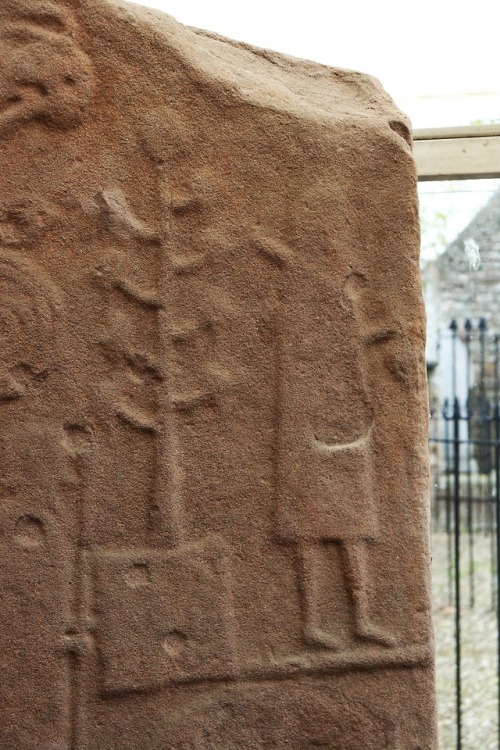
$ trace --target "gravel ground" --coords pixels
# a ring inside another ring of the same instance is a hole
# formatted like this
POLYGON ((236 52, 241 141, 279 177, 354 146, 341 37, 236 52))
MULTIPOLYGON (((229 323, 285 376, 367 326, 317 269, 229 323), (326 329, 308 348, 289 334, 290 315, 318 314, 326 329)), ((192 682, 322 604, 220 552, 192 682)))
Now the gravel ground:
MULTIPOLYGON (((464 533, 461 542, 461 575, 462 687, 462 750, 497 750, 500 746, 498 735, 497 649, 497 624, 496 615, 492 608, 491 542, 489 537, 479 533, 474 535, 474 573, 475 605, 472 610, 469 605, 470 588, 469 569, 470 562, 468 537, 464 533)), ((440 750, 456 750, 455 647, 455 608, 449 599, 447 548, 447 536, 443 533, 435 533, 432 538, 433 552, 433 601, 437 656, 437 683, 440 750)))

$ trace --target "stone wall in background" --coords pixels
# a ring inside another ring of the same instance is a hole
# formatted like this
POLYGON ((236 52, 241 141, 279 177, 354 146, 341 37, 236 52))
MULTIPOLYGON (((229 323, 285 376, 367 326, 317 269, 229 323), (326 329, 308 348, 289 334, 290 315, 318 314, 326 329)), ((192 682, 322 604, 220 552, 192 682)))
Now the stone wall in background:
POLYGON ((476 328, 480 318, 484 318, 490 331, 500 332, 500 289, 499 281, 500 259, 500 191, 496 191, 489 200, 466 227, 435 261, 427 263, 423 276, 430 293, 436 298, 437 311, 435 325, 439 329, 446 332, 451 322, 454 318, 461 326, 468 317, 476 328))

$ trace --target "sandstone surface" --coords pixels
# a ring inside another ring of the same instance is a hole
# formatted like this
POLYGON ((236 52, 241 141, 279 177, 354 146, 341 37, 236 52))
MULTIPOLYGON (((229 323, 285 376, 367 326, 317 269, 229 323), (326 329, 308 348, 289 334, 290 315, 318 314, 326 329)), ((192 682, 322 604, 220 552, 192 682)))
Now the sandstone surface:
POLYGON ((436 747, 430 618, 424 321, 419 279, 416 181, 409 125, 375 79, 302 61, 184 27, 158 12, 104 0, 2 0, 0 11, 0 746, 4 750, 313 750, 430 750, 436 747))

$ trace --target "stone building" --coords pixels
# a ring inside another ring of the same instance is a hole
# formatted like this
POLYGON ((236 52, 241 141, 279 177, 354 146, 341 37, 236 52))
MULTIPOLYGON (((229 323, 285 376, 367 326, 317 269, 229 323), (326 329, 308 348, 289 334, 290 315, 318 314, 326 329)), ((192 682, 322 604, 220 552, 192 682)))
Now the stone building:
MULTIPOLYGON (((427 362, 432 420, 431 438, 451 436, 453 408, 458 404, 460 417, 459 432, 462 443, 461 453, 463 466, 474 473, 489 475, 494 468, 495 452, 490 444, 496 433, 496 405, 500 400, 500 191, 496 191, 474 218, 435 261, 428 263, 423 273, 427 313, 427 362)), ((440 455, 431 453, 434 470, 449 463, 443 450, 440 455)))
POLYGON ((431 392, 445 398, 452 396, 454 389, 459 398, 465 398, 469 386, 468 375, 476 382, 481 374, 480 335, 480 322, 483 321, 485 345, 485 375, 490 387, 494 387, 495 334, 500 333, 500 191, 496 191, 490 199, 465 228, 436 260, 428 263, 423 272, 428 324, 427 365, 430 377, 431 392), (456 321, 458 327, 454 354, 450 326, 452 321, 456 321), (466 327, 466 321, 470 322, 469 332, 466 327))

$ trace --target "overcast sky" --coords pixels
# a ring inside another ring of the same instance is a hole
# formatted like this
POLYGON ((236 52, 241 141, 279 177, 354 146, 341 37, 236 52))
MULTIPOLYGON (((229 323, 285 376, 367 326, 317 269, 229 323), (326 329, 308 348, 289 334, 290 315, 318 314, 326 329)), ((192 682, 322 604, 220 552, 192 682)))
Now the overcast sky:
POLYGON ((212 30, 229 37, 323 63, 367 72, 379 78, 386 89, 411 116, 415 127, 452 124, 466 124, 475 119, 490 120, 500 118, 500 0, 478 0, 466 3, 449 0, 416 0, 412 3, 392 0, 308 0, 299 4, 282 0, 252 0, 248 2, 217 0, 145 0, 141 4, 160 9, 185 24, 212 30), (475 94, 464 99, 463 94, 475 94))

